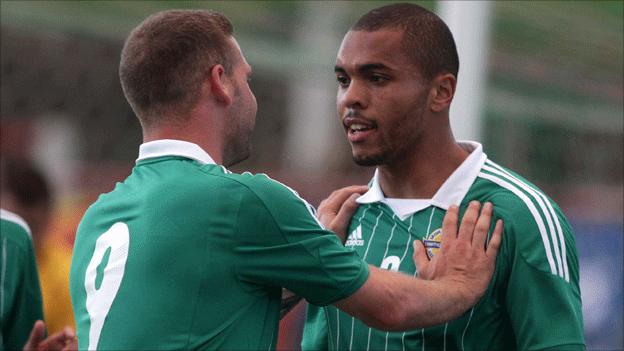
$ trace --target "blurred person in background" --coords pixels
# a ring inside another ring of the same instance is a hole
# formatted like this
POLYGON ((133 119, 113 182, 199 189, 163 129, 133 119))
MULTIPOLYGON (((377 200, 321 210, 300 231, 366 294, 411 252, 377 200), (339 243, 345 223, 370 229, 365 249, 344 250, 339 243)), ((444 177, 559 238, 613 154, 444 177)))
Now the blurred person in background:
POLYGON ((42 299, 31 236, 31 231, 24 219, 12 212, 0 208, 0 350, 49 351, 72 350, 77 349, 77 342, 72 329, 68 327, 46 338, 46 329, 43 320, 42 299))
POLYGON ((2 207, 21 216, 30 227, 35 251, 43 298, 44 312, 47 328, 50 333, 62 331, 64 327, 74 327, 74 322, 69 293, 69 271, 71 260, 71 249, 58 242, 58 238, 50 231, 49 225, 51 221, 53 202, 52 192, 49 184, 42 172, 30 161, 23 159, 10 158, 1 160, 0 175, 0 196, 2 207))
POLYGON ((43 320, 42 300, 34 252, 29 227, 21 217, 14 213, 0 208, 0 279, 1 283, 0 288, 0 350, 19 350, 25 345, 31 330, 37 320, 43 320))
MULTIPOLYGON (((472 204, 458 231, 457 212, 452 210, 445 219, 445 249, 426 267, 436 280, 423 280, 370 267, 319 222, 310 205, 289 188, 263 175, 235 174, 224 168, 248 158, 257 105, 248 83, 252 71, 233 36, 232 24, 223 15, 210 11, 172 10, 151 15, 130 33, 122 51, 119 73, 124 93, 142 125, 144 142, 132 173, 89 207, 79 225, 73 253, 70 284, 80 349, 275 349, 283 286, 319 305, 333 304, 379 328, 401 329, 441 322, 463 313, 486 287, 500 241, 501 221, 486 250, 485 241, 490 224, 491 204, 485 204, 479 218, 479 203, 472 204)), ((344 228, 356 205, 353 199, 367 187, 356 186, 336 191, 319 209, 319 219, 344 237, 344 228)))
POLYGON ((585 348, 579 279, 579 269, 573 230, 556 204, 528 181, 488 159, 479 143, 468 141, 456 141, 450 128, 449 109, 455 93, 459 61, 453 37, 445 23, 432 12, 414 4, 394 4, 375 9, 364 15, 344 37, 336 59, 335 73, 338 81, 337 110, 350 144, 354 161, 361 166, 376 166, 376 171, 367 193, 357 199, 360 205, 349 226, 347 244, 370 264, 389 270, 422 276, 421 267, 438 254, 443 216, 452 205, 465 209, 472 201, 490 201, 495 205, 494 218, 505 220, 505 232, 494 276, 486 293, 474 307, 457 319, 431 327, 399 333, 376 330, 331 306, 309 308, 302 344, 303 350, 516 350, 550 349, 555 350, 581 350, 585 348), (410 244, 415 239, 421 239, 426 247, 426 256, 421 250, 413 251, 410 244), (416 265, 409 259, 414 254, 416 265))

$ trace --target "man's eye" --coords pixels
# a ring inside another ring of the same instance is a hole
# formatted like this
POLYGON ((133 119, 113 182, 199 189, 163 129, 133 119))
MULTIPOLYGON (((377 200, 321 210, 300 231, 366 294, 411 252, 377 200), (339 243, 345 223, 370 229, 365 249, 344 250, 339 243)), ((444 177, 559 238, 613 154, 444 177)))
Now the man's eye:
POLYGON ((381 83, 386 81, 386 78, 382 76, 374 74, 369 77, 370 81, 374 83, 381 83))
POLYGON ((336 76, 336 79, 339 85, 345 87, 343 86, 348 86, 349 82, 349 79, 345 76, 336 76))

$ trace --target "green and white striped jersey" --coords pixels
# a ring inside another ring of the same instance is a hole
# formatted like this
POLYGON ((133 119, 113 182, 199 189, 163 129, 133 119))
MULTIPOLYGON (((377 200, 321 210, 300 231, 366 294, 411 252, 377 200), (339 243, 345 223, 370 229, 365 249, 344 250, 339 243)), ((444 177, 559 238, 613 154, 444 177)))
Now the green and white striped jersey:
POLYGON ((348 297, 363 284, 368 276, 368 267, 356 253, 345 248, 334 234, 323 229, 313 214, 312 208, 292 190, 264 175, 235 174, 214 163, 208 154, 197 145, 182 141, 160 140, 142 144, 139 159, 131 174, 111 192, 103 195, 87 210, 78 228, 72 260, 70 287, 80 349, 125 350, 145 349, 272 350, 276 345, 282 286, 321 306, 348 297))
POLYGON ((29 228, 24 219, 13 213, 0 208, 0 350, 21 350, 27 340, 36 320, 43 320, 42 300, 34 251, 29 228))
POLYGON ((584 349, 578 262, 572 229, 556 204, 525 179, 487 159, 479 143, 465 142, 460 144, 471 153, 431 199, 386 199, 375 176, 368 192, 358 199, 360 206, 351 222, 346 246, 350 247, 369 263, 382 268, 417 275, 412 258, 413 251, 412 240, 423 239, 429 256, 435 255, 439 247, 442 222, 446 209, 453 204, 459 205, 461 216, 470 201, 491 202, 495 205, 492 229, 497 219, 504 219, 503 241, 497 259, 495 273, 485 294, 476 305, 459 318, 438 326, 404 332, 385 332, 369 328, 361 322, 331 306, 321 307, 310 305, 302 344, 303 350, 533 350, 537 349, 576 350, 584 349))

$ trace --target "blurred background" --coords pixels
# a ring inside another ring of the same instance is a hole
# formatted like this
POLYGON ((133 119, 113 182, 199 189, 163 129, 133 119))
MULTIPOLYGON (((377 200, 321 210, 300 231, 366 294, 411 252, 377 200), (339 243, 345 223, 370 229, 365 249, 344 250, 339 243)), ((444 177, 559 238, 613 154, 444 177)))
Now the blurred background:
MULTIPOLYGON (((34 233, 48 320, 52 332, 73 321, 62 306, 69 303, 62 293, 77 224, 87 206, 130 172, 141 142, 141 128, 122 94, 117 72, 120 51, 127 33, 151 13, 170 8, 208 8, 222 12, 233 21, 236 36, 254 72, 251 84, 259 103, 252 157, 232 170, 264 172, 296 189, 315 206, 336 187, 369 181, 373 169, 354 166, 335 113, 336 85, 332 67, 343 35, 361 15, 384 2, 246 1, 217 2, 145 1, 1 1, 0 155, 4 174, 8 174, 9 161, 28 165, 13 178, 32 184, 49 183, 42 190, 49 221, 34 233)), ((460 52, 459 93, 451 113, 457 137, 481 141, 489 157, 504 166, 514 169, 536 183, 562 207, 576 231, 581 268, 581 284, 587 344, 590 350, 624 349, 623 258, 623 136, 624 132, 623 35, 624 2, 618 1, 477 2, 460 5, 449 2, 416 2, 440 14, 454 31, 460 52)), ((289 349, 298 343, 303 305, 284 322, 290 326, 280 337, 280 348, 289 349)))

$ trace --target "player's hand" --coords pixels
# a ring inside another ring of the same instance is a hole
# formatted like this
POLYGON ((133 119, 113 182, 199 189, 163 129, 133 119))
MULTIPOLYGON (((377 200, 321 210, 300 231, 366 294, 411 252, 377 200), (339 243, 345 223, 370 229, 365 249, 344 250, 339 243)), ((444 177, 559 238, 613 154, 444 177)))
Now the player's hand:
POLYGON ((354 185, 336 190, 329 197, 322 201, 317 210, 317 218, 328 230, 335 232, 344 244, 346 239, 346 232, 351 218, 355 212, 358 206, 356 199, 368 190, 368 186, 358 186, 354 185))
POLYGON ((45 338, 46 329, 43 321, 37 320, 34 325, 28 340, 22 349, 25 351, 71 351, 78 350, 77 339, 73 330, 69 327, 65 327, 63 330, 45 338))
POLYGON ((467 298, 476 302, 484 292, 493 274, 496 256, 501 243, 503 224, 501 220, 497 221, 494 231, 490 240, 486 245, 493 209, 492 203, 485 203, 479 215, 480 203, 473 200, 469 205, 465 213, 459 231, 457 227, 459 211, 458 206, 451 206, 446 213, 443 223, 441 248, 430 262, 421 241, 414 241, 414 254, 413 258, 417 268, 418 276, 423 279, 446 281, 450 286, 465 294, 467 298))

